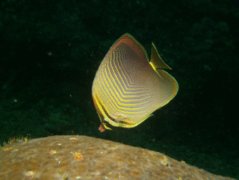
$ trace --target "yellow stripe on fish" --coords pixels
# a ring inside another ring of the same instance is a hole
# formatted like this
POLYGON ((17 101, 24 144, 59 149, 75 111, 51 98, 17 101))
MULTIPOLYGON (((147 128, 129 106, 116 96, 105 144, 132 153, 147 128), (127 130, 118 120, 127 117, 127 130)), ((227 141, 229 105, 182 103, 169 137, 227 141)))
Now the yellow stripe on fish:
POLYGON ((176 95, 178 91, 178 84, 174 77, 173 77, 163 69, 171 69, 163 60, 157 51, 156 47, 152 42, 151 57, 149 62, 147 53, 141 44, 130 34, 126 33, 119 38, 111 47, 100 64, 95 76, 92 87, 92 95, 94 104, 101 121, 100 131, 104 131, 106 129, 111 129, 110 126, 127 128, 131 128, 137 126, 145 120, 156 110, 170 102, 176 95))

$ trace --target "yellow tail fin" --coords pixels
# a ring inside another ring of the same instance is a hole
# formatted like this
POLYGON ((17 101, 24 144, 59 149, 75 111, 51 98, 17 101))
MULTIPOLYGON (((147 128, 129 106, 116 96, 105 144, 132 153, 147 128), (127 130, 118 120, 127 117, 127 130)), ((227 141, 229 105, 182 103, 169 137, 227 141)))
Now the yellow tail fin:
POLYGON ((152 68, 158 73, 158 70, 161 69, 167 69, 171 70, 172 68, 166 64, 158 52, 156 46, 155 47, 154 43, 152 43, 151 53, 151 57, 150 62, 149 62, 152 68))

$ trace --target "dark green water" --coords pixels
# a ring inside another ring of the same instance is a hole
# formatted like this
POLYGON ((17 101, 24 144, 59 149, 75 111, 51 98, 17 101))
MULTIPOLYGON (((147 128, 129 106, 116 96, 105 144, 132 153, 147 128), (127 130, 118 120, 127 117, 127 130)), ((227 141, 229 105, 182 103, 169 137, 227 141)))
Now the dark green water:
POLYGON ((59 134, 80 134, 104 138, 162 152, 172 157, 186 162, 217 174, 239 178, 239 140, 238 101, 239 63, 238 56, 239 48, 239 1, 216 0, 152 1, 137 0, 128 2, 124 1, 91 1, 63 0, 54 1, 6 0, 0 0, 0 143, 6 142, 11 137, 28 136, 33 138, 59 134), (119 129, 101 134, 97 130, 99 123, 91 98, 91 86, 96 71, 107 50, 117 38, 125 32, 132 33, 149 51, 152 40, 156 45, 162 56, 173 69, 172 73, 179 82, 180 88, 178 95, 170 104, 158 111, 143 124, 133 129, 119 129))

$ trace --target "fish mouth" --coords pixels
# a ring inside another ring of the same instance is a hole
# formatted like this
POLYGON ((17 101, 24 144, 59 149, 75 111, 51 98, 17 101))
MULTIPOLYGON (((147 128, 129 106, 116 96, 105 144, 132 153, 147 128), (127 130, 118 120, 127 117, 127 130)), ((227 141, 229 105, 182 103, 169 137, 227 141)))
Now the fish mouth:
POLYGON ((99 132, 103 133, 103 131, 104 133, 106 129, 102 123, 101 123, 98 128, 99 132))

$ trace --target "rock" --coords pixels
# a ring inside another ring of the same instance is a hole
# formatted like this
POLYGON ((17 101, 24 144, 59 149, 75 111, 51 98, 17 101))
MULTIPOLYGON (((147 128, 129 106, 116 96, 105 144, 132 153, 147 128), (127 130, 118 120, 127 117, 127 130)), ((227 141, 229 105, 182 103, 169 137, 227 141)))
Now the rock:
POLYGON ((49 137, 22 141, 22 142, 8 144, 0 148, 0 180, 6 180, 36 179, 51 180, 59 179, 62 180, 113 180, 117 179, 128 180, 126 179, 135 180, 145 180, 164 179, 181 180, 188 179, 199 180, 206 179, 229 180, 230 178, 215 175, 206 171, 179 161, 173 159, 161 153, 114 142, 86 136, 51 136, 49 137))

